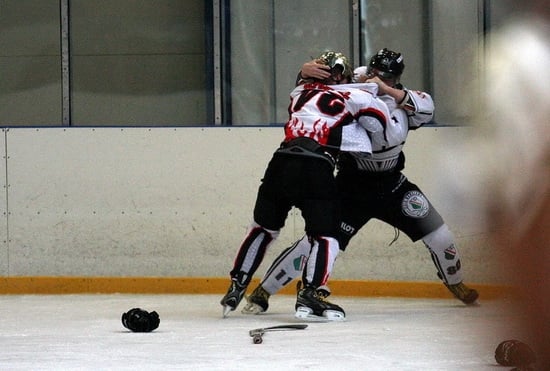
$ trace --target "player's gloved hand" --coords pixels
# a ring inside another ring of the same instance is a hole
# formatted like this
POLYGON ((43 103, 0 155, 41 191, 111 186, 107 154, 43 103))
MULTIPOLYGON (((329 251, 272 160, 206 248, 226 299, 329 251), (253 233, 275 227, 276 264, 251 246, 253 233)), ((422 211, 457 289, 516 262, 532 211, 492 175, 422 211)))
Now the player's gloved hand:
POLYGON ((149 312, 140 308, 133 308, 127 312, 122 314, 122 323, 124 327, 134 332, 150 332, 158 328, 160 321, 159 314, 155 311, 149 312))

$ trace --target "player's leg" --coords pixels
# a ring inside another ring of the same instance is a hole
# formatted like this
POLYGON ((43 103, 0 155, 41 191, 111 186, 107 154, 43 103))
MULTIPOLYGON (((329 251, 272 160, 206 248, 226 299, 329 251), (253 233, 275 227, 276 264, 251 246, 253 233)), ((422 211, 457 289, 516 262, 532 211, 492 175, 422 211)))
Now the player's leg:
POLYGON ((339 251, 338 241, 335 238, 322 236, 320 237, 314 237, 311 252, 304 269, 302 279, 303 285, 298 292, 296 306, 296 317, 303 319, 315 317, 323 317, 329 320, 343 320, 345 317, 345 311, 339 306, 326 300, 326 296, 319 294, 319 288, 325 285, 331 273, 334 262, 339 251))
POLYGON ((422 238, 422 240, 430 252, 434 264, 437 269, 439 278, 443 281, 446 286, 453 294, 457 298, 467 304, 474 304, 479 296, 477 291, 466 286, 463 282, 460 257, 458 249, 455 244, 453 235, 445 223, 438 228, 422 238))
POLYGON ((291 207, 291 202, 281 193, 286 185, 280 183, 284 175, 290 176, 285 168, 286 160, 274 157, 268 166, 258 192, 254 209, 254 221, 250 226, 236 256, 232 270, 230 271, 231 283, 226 294, 220 302, 224 309, 224 316, 237 308, 245 293, 248 285, 263 259, 268 248, 278 236, 280 230, 284 225, 286 218, 291 207))
POLYGON ((379 189, 373 182, 372 177, 361 171, 355 170, 355 160, 352 160, 353 164, 350 168, 340 169, 336 176, 336 180, 339 194, 341 219, 339 226, 337 238, 339 243, 339 247, 341 251, 345 251, 350 241, 368 221, 376 215, 378 207, 386 208, 386 205, 380 205, 379 189))
POLYGON ((443 224, 422 238, 423 242, 429 251, 433 262, 437 270, 439 278, 447 285, 454 285, 459 283, 463 280, 459 253, 454 243, 454 239, 447 225, 443 224))
POLYGON ((311 164, 303 175, 304 183, 302 198, 296 205, 301 211, 305 222, 305 230, 312 244, 302 276, 303 285, 297 294, 296 309, 296 318, 320 317, 331 320, 342 320, 346 317, 344 310, 337 305, 329 302, 316 290, 325 285, 329 278, 336 258, 339 251, 339 244, 337 240, 339 225, 341 220, 340 205, 337 184, 333 174, 334 168, 329 166, 323 161, 317 161, 311 164))
MULTIPOLYGON (((301 275, 304 266, 311 249, 311 243, 306 234, 291 246, 285 249, 274 261, 268 269, 260 283, 247 298, 247 305, 243 308, 242 313, 247 314, 258 314, 267 311, 269 304, 269 298, 285 286, 301 275)), ((354 197, 351 192, 341 199, 342 207, 342 221, 339 226, 338 239, 340 251, 344 251, 352 237, 370 220, 371 216, 369 205, 373 205, 371 201, 364 197, 354 197)), ((328 286, 324 285, 317 288, 318 293, 326 298, 330 295, 330 290, 328 286)))
POLYGON ((243 297, 254 273, 261 263, 268 248, 278 236, 279 230, 269 230, 261 226, 254 221, 248 229, 246 236, 240 247, 230 274, 231 278, 231 283, 226 294, 222 299, 220 303, 225 309, 224 314, 236 309, 243 297))
POLYGON ((322 317, 329 320, 344 320, 345 312, 341 307, 326 300, 317 290, 326 284, 330 276, 335 261, 339 251, 339 244, 336 238, 341 218, 340 207, 340 201, 336 193, 336 182, 332 183, 334 187, 326 187, 331 184, 329 172, 325 177, 321 177, 317 189, 324 190, 325 193, 314 194, 299 205, 305 220, 305 228, 312 244, 310 252, 302 276, 303 287, 298 292, 296 306, 296 318, 322 317))
MULTIPOLYGON (((258 314, 266 311, 269 305, 269 298, 294 279, 300 276, 311 249, 311 243, 306 235, 282 252, 275 260, 267 271, 260 283, 247 298, 248 304, 244 307, 242 312, 248 314, 258 314)), ((365 191, 365 186, 356 187, 357 179, 356 174, 338 173, 336 179, 341 207, 341 221, 339 225, 337 238, 340 250, 344 251, 352 237, 369 221, 372 216, 373 205, 378 198, 370 196, 372 192, 365 191)), ((318 293, 326 298, 330 295, 330 289, 325 285, 317 288, 318 293)))
POLYGON ((463 285, 462 266, 459 251, 455 243, 454 237, 441 216, 418 187, 406 179, 399 188, 392 195, 388 196, 391 207, 389 212, 380 218, 407 234, 413 242, 422 239, 430 254, 437 271, 438 276, 455 297, 467 304, 471 304, 475 302, 478 296, 478 292, 463 285))
POLYGON ((273 262, 266 272, 260 283, 247 298, 247 305, 243 308, 242 313, 247 314, 256 314, 264 312, 268 309, 269 303, 268 304, 269 297, 277 292, 283 287, 301 275, 303 269, 311 248, 311 243, 306 235, 291 246, 285 249, 273 262))
POLYGON ((301 239, 297 241, 291 246, 285 249, 273 262, 262 279, 261 283, 265 290, 272 295, 274 294, 294 279, 300 276, 302 272, 310 252, 312 244, 306 234, 301 239))

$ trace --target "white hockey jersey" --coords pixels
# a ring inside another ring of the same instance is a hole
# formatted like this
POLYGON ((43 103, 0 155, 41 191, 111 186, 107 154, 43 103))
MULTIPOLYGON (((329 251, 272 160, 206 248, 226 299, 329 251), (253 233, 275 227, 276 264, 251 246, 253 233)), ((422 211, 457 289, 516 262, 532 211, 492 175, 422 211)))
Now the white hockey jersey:
MULTIPOLYGON (((372 156, 368 156, 350 151, 356 160, 358 169, 371 172, 379 172, 391 170, 398 164, 400 154, 405 143, 409 129, 415 129, 428 122, 432 119, 434 110, 434 104, 430 95, 424 92, 417 91, 405 90, 407 94, 403 103, 399 106, 392 97, 387 95, 378 96, 387 106, 391 113, 391 119, 386 126, 376 122, 371 122, 371 125, 366 129, 371 140, 372 148, 372 156)), ((356 84, 336 85, 335 89, 346 89, 351 86, 357 88, 376 94, 378 88, 376 84, 372 83, 354 83, 356 84)))
POLYGON ((318 83, 307 83, 296 87, 290 94, 291 100, 289 107, 290 118, 285 127, 285 142, 298 137, 308 137, 325 146, 345 151, 362 153, 363 155, 372 153, 371 137, 367 134, 372 128, 385 127, 391 121, 389 109, 385 103, 374 94, 351 84, 347 84, 345 88, 340 88, 345 85, 326 85, 318 83))

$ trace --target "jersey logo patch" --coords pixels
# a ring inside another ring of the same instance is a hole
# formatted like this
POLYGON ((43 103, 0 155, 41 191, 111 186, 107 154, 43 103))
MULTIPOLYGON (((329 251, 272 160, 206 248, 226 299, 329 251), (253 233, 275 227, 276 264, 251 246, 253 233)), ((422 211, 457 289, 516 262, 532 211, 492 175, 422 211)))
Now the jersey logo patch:
POLYGON ((429 210, 429 202, 421 192, 417 191, 408 191, 404 196, 402 202, 402 210, 405 215, 415 218, 424 218, 428 214, 429 210))

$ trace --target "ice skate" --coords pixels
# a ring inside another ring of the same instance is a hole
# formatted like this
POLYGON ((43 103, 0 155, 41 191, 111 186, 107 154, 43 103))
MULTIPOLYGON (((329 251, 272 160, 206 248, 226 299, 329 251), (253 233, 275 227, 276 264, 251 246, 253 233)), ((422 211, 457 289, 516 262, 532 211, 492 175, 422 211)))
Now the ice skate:
POLYGON ((267 311, 269 304, 268 302, 270 295, 260 284, 252 293, 252 294, 246 297, 247 303, 241 312, 244 314, 259 314, 267 311))
POLYGON ((319 287, 316 290, 319 296, 324 299, 325 299, 332 294, 328 286, 324 285, 319 287))
POLYGON ((300 319, 307 320, 343 321, 345 318, 345 312, 341 307, 326 300, 327 293, 330 294, 330 291, 326 290, 317 290, 311 286, 307 286, 299 289, 297 296, 297 301, 295 307, 296 310, 295 317, 300 319))
POLYGON ((246 291, 246 286, 239 284, 236 280, 232 280, 231 285, 230 285, 226 294, 219 303, 223 306, 223 317, 226 317, 230 312, 235 310, 241 301, 246 291))
POLYGON ((461 282, 453 285, 444 284, 453 294, 457 299, 461 300, 464 304, 469 305, 477 305, 477 300, 479 295, 477 291, 469 288, 461 282))

